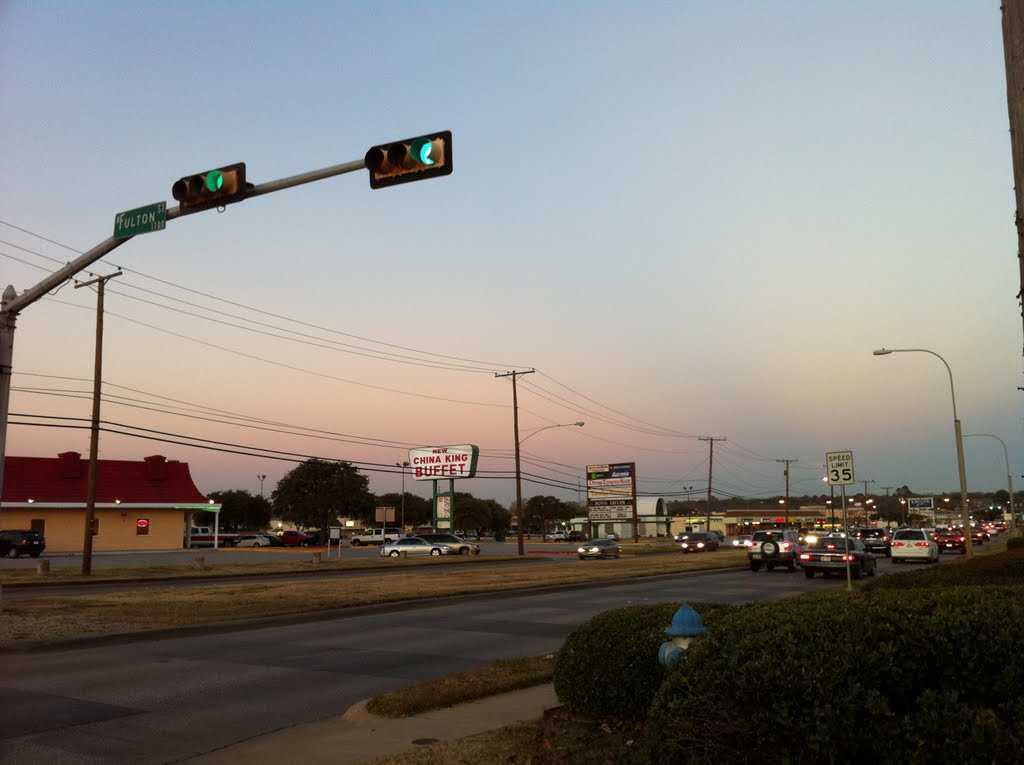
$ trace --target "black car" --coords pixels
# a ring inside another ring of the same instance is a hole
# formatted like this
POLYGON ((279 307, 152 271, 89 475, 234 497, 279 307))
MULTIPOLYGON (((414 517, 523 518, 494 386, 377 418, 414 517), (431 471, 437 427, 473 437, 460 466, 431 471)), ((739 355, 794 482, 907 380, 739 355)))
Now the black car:
POLYGON ((820 537, 807 546, 799 555, 800 563, 807 578, 812 578, 817 571, 824 576, 833 573, 845 574, 848 564, 852 578, 859 579, 862 575, 875 576, 877 564, 876 556, 859 539, 836 537, 820 537))
POLYGON ((869 550, 875 553, 881 553, 888 557, 891 555, 891 541, 886 529, 878 528, 861 528, 858 533, 858 538, 864 545, 869 550))
POLYGON ((24 554, 37 559, 45 549, 45 538, 41 533, 27 530, 1 530, 0 535, 0 556, 5 556, 11 558, 16 558, 24 554))

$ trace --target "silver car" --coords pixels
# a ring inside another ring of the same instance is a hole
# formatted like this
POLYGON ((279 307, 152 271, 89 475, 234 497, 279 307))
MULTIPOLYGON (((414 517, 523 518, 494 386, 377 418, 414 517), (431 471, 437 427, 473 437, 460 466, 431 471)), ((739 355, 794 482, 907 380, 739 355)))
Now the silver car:
POLYGON ((454 552, 453 548, 447 544, 431 542, 419 537, 405 537, 382 545, 380 552, 381 557, 399 557, 429 555, 434 556, 448 555, 454 552))

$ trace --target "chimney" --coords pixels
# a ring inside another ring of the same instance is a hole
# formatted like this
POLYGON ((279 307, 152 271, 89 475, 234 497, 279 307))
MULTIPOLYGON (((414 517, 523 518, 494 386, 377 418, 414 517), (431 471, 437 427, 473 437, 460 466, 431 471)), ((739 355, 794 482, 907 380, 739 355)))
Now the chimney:
POLYGON ((58 457, 60 464, 61 477, 65 479, 78 479, 82 478, 82 462, 80 453, 72 451, 59 454, 58 457))
POLYGON ((151 481, 163 481, 167 479, 166 458, 161 455, 153 455, 143 458, 146 466, 145 472, 146 478, 151 481))

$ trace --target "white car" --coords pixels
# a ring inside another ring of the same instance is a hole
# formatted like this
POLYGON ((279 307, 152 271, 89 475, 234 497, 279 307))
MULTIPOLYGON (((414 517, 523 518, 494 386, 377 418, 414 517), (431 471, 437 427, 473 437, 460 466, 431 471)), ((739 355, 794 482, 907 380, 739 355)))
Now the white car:
POLYGON ((381 557, 398 557, 427 555, 432 556, 448 555, 454 552, 453 548, 447 544, 430 542, 420 537, 405 537, 382 545, 380 552, 381 557))
POLYGON ((937 563, 939 559, 939 548, 928 529, 919 528, 915 529, 899 529, 893 535, 891 543, 891 557, 893 564, 898 564, 913 560, 921 560, 927 563, 937 563))

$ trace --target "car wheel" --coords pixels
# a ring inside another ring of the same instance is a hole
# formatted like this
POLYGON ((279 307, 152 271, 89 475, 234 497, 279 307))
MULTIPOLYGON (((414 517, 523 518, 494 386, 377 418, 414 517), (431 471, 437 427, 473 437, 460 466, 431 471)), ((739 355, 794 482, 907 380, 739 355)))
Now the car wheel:
POLYGON ((7 553, 7 557, 12 559, 16 559, 19 554, 16 548, 10 548, 7 553))
POLYGON ((795 559, 790 559, 787 564, 787 570, 790 572, 796 572, 796 563, 795 559))
POLYGON ((430 552, 431 557, 432 556, 439 556, 441 555, 441 551, 437 548, 433 548, 430 552))
POLYGON ((463 555, 468 553, 470 551, 466 548, 460 548, 458 552, 459 555, 463 555))
POLYGON ((761 563, 756 561, 751 561, 749 564, 750 570, 753 572, 758 572, 761 567, 761 563))
POLYGON ((877 563, 873 566, 872 566, 868 572, 868 575, 872 577, 876 576, 877 570, 877 563))
POLYGON ((851 574, 853 579, 859 580, 863 573, 863 562, 856 568, 851 570, 851 574))
POLYGON ((262 546, 261 542, 255 541, 252 546, 258 548, 262 546))
POLYGON ((804 574, 806 578, 811 579, 814 577, 814 572, 813 570, 808 568, 804 568, 804 574))
POLYGON ((351 546, 356 547, 358 547, 362 545, 361 541, 357 539, 353 539, 351 542, 351 546))
POLYGON ((388 553, 389 557, 400 557, 400 552, 397 550, 393 550, 388 553))

